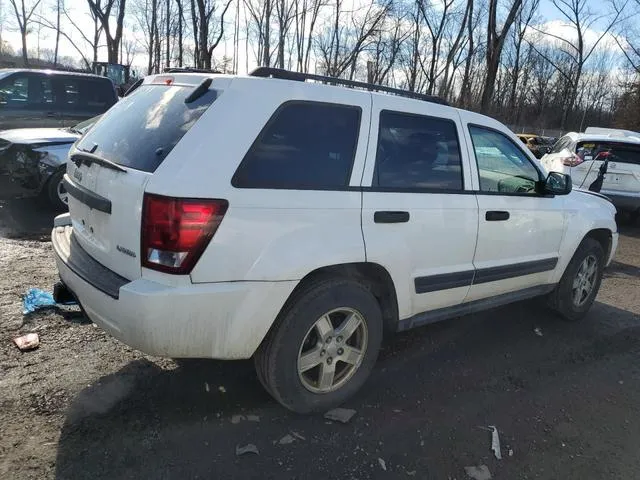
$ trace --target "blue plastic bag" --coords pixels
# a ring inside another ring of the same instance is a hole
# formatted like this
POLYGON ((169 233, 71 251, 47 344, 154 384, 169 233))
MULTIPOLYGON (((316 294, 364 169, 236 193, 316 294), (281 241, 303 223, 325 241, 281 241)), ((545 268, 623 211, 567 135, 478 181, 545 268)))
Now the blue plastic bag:
POLYGON ((30 288, 24 296, 23 301, 23 314, 26 315, 34 312, 39 309, 56 306, 56 303, 52 294, 43 290, 35 288, 30 288))

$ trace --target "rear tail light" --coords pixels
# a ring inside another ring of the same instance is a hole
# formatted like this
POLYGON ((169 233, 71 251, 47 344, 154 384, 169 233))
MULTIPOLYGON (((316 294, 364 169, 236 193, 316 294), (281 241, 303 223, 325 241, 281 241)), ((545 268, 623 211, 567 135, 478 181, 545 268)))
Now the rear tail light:
POLYGON ((584 162, 584 161, 581 157, 576 154, 573 154, 569 157, 563 158, 562 161, 563 165, 571 167, 574 167, 584 162))
POLYGON ((197 262, 218 228, 228 208, 227 200, 191 199, 174 198, 150 194, 145 194, 143 205, 141 245, 142 261, 142 266, 151 269, 173 274, 189 274, 197 262))
POLYGON ((594 160, 599 161, 604 161, 611 158, 613 156, 612 152, 608 151, 602 151, 597 154, 594 160))

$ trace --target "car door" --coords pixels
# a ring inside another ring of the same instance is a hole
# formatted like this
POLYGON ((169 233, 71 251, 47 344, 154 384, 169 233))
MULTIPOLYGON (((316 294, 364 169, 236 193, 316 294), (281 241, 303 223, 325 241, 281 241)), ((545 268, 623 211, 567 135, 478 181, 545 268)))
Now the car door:
POLYGON ((459 125, 459 118, 455 110, 442 105, 374 94, 371 126, 366 165, 362 181, 363 193, 362 227, 364 236, 367 261, 379 264, 389 272, 396 288, 400 320, 412 322, 415 315, 444 308, 461 303, 467 294, 473 277, 473 259, 477 230, 477 202, 471 190, 469 163, 459 125))
POLYGON ((61 127, 61 119, 58 109, 56 96, 52 86, 50 76, 45 74, 32 72, 19 72, 4 78, 0 82, 0 130, 19 128, 32 128, 61 127))
MULTIPOLYGON (((473 284, 465 301, 470 301, 539 287, 548 283, 558 262, 559 250, 565 226, 564 197, 538 194, 539 183, 543 178, 543 174, 530 157, 506 131, 467 122, 465 132, 474 160, 472 166, 478 182, 476 195, 479 209, 478 239, 473 262, 476 271, 473 284)), ((472 115, 465 112, 467 120, 472 115)))

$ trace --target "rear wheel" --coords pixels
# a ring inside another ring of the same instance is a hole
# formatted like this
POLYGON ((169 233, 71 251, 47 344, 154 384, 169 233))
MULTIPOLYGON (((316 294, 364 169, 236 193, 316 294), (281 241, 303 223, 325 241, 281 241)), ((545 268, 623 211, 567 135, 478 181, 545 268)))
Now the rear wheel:
POLYGON ((63 211, 68 209, 68 193, 63 183, 63 178, 65 171, 64 167, 58 170, 49 178, 45 191, 46 200, 53 209, 57 211, 63 211))
POLYGON ((558 285, 549 297, 551 305, 565 320, 576 321, 582 319, 591 307, 599 290, 603 273, 605 254, 601 244, 593 238, 585 238, 576 251, 558 285))
POLYGON ((299 292, 282 312, 272 329, 254 357, 258 376, 269 393, 284 406, 298 413, 327 410, 342 403, 356 392, 366 380, 374 366, 381 344, 383 328, 382 314, 377 300, 366 287, 352 280, 340 279, 327 279, 313 284, 299 292))

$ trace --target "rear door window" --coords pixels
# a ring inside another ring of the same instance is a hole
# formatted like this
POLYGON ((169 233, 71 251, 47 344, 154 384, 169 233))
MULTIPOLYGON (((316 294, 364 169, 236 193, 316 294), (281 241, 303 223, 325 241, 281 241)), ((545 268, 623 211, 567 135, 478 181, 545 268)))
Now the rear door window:
POLYGON ((232 185, 239 188, 310 189, 338 189, 348 186, 353 164, 360 125, 361 111, 360 107, 312 102, 296 102, 287 102, 277 110, 260 134, 239 166, 232 180, 232 185))
POLYGON ((155 171, 179 141, 216 99, 216 91, 210 90, 192 102, 185 104, 185 100, 193 91, 193 87, 154 85, 144 85, 117 103, 105 113, 95 127, 90 129, 78 144, 80 150, 90 151, 99 156, 123 166, 151 173, 155 171))
POLYGON ((380 121, 376 159, 376 166, 374 171, 373 186, 387 189, 405 191, 457 191, 463 189, 462 165, 456 125, 452 120, 383 110, 380 115, 380 121))

